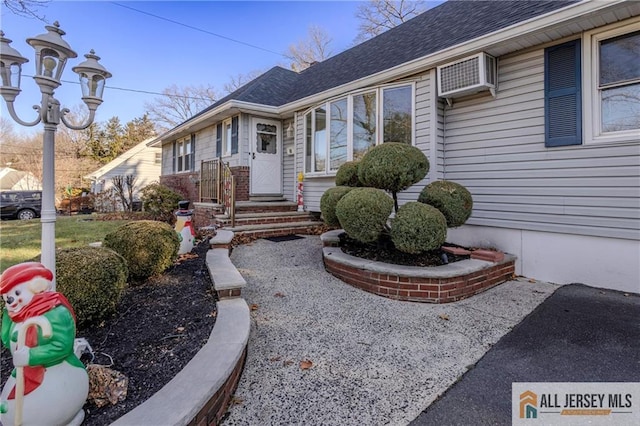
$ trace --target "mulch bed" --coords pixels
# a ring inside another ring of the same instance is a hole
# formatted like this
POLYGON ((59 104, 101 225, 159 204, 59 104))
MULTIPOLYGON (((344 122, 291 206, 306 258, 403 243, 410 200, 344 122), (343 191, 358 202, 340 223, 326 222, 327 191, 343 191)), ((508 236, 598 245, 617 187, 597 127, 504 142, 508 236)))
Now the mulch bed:
MULTIPOLYGON (((207 341, 216 320, 216 298, 204 259, 209 247, 208 239, 199 243, 190 254, 185 255, 164 274, 127 288, 115 317, 98 325, 77 330, 77 336, 86 338, 94 351, 94 359, 85 353, 82 358, 83 362, 105 365, 126 375, 129 380, 126 401, 100 408, 89 402, 84 406, 86 415, 83 425, 108 425, 149 398, 173 378, 193 357, 207 341)), ((1 353, 0 377, 3 385, 12 368, 11 354, 3 347, 1 353)))
MULTIPOLYGON (((426 267, 431 266, 440 266, 447 263, 451 263, 469 258, 469 255, 460 256, 445 252, 441 249, 424 252, 417 254, 410 254, 402 252, 396 249, 393 243, 388 235, 383 236, 378 242, 370 244, 366 244, 349 237, 346 233, 342 233, 339 237, 341 250, 347 254, 364 259, 402 265, 426 267)), ((442 246, 457 247, 462 247, 451 243, 446 243, 442 246)))

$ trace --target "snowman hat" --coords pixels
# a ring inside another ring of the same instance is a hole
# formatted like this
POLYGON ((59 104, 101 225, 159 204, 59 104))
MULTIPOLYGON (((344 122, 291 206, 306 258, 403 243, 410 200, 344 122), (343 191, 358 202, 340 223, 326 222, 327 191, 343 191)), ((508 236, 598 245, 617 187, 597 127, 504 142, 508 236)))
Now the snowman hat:
POLYGON ((37 277, 43 278, 48 281, 53 281, 53 273, 41 263, 37 262, 25 262, 20 264, 10 267, 4 271, 0 277, 0 294, 4 294, 10 291, 14 287, 18 285, 32 280, 37 277))

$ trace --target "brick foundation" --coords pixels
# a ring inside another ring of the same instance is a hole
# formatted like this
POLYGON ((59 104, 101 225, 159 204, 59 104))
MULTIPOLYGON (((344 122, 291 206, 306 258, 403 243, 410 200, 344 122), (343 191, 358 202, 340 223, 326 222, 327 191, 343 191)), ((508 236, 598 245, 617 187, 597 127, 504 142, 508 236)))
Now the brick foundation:
POLYGON ((160 176, 160 183, 172 189, 176 192, 182 195, 185 200, 189 200, 193 203, 199 200, 199 188, 198 184, 199 176, 199 172, 195 172, 191 173, 185 173, 160 176))
POLYGON ((250 168, 247 166, 238 166, 236 167, 230 167, 231 173, 235 178, 236 186, 236 201, 249 201, 250 185, 250 168))

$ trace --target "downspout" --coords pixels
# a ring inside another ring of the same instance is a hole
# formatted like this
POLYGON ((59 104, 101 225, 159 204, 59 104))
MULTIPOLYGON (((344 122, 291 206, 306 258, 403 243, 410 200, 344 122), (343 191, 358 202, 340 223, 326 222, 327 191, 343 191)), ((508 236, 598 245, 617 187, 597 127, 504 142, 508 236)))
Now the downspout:
POLYGON ((430 117, 430 125, 429 156, 430 167, 431 171, 429 181, 432 182, 437 180, 438 174, 437 151, 438 127, 438 104, 436 80, 436 68, 431 69, 429 74, 430 80, 430 90, 431 94, 430 101, 430 108, 431 112, 430 117))

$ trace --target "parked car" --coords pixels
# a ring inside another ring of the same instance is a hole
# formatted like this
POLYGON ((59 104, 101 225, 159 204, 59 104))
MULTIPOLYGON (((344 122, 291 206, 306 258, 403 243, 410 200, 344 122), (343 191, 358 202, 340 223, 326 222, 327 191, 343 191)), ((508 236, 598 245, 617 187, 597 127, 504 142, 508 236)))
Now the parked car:
POLYGON ((2 219, 16 219, 27 220, 40 217, 42 204, 42 191, 2 191, 0 195, 0 211, 2 219))

